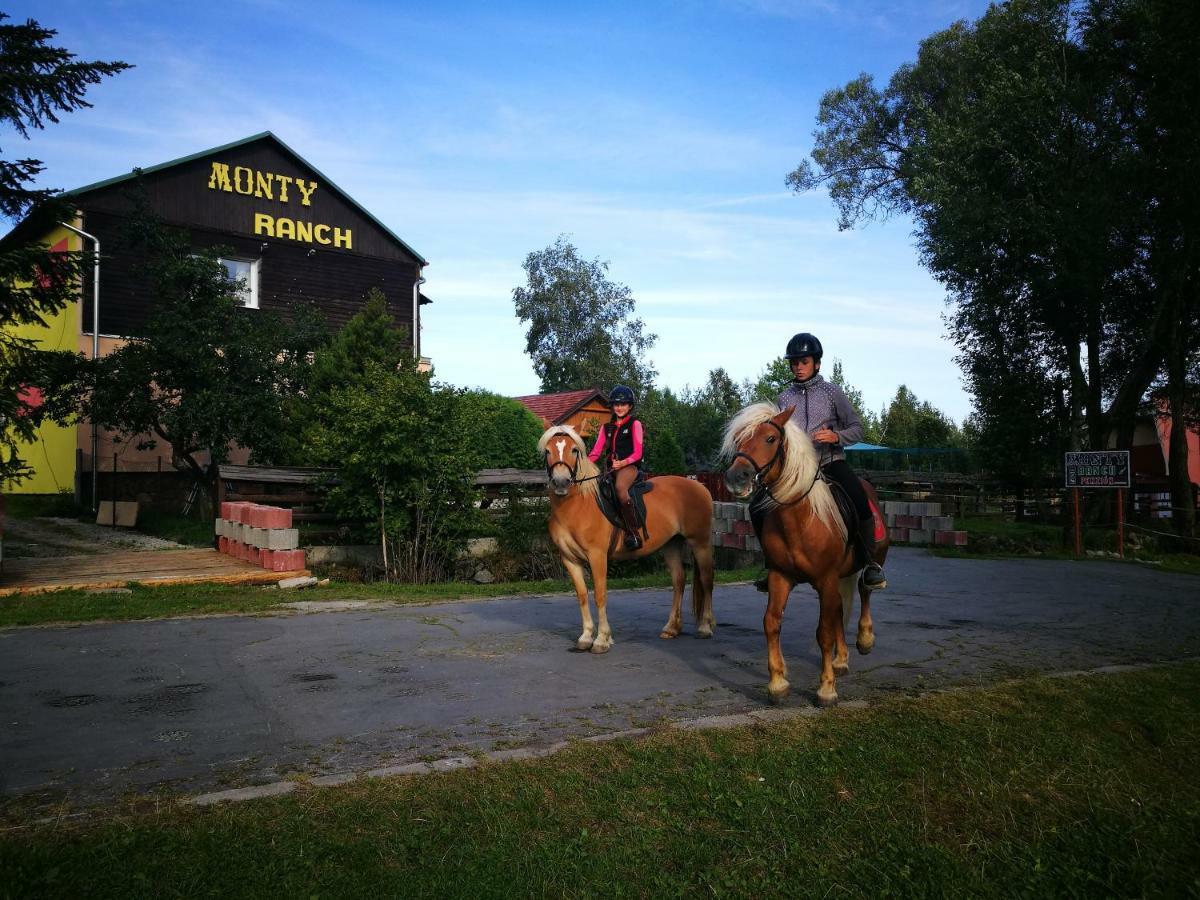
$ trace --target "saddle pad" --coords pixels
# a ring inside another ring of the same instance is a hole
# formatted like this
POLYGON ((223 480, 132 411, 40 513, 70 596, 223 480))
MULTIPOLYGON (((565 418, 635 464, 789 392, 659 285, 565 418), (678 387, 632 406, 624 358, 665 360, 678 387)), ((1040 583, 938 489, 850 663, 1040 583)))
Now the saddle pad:
MULTIPOLYGON (((596 495, 597 505, 607 520, 617 529, 624 530, 624 523, 619 510, 619 500, 611 473, 609 473, 599 479, 599 488, 596 495)), ((646 531, 646 515, 644 495, 653 489, 653 483, 645 477, 644 473, 639 472, 638 480, 631 485, 629 491, 639 528, 644 539, 648 538, 646 531)))
POLYGON ((874 537, 876 542, 882 542, 887 536, 887 530, 885 520, 875 502, 868 497, 868 502, 875 522, 874 537))

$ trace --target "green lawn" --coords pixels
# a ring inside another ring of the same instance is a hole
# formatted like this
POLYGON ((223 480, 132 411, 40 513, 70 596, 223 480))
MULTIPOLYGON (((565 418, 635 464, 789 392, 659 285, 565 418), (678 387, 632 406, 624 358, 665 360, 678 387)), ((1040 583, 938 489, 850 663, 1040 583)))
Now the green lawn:
POLYGON ((658 897, 744 896, 749 897, 1196 897, 1200 881, 1200 665, 1192 663, 1117 675, 1024 681, 985 690, 889 700, 873 707, 720 732, 664 732, 645 740, 576 746, 551 758, 423 777, 368 780, 337 788, 302 788, 290 796, 204 809, 146 800, 79 822, 68 818, 0 831, 0 895, 16 897, 658 897))
MULTIPOLYGON (((378 600, 399 603, 424 603, 462 599, 574 592, 568 580, 551 580, 535 582, 514 582, 483 585, 465 582, 451 582, 426 585, 336 582, 299 591, 282 591, 272 586, 204 584, 153 587, 129 584, 130 593, 91 593, 75 590, 0 597, 0 627, 112 620, 131 620, 195 614, 246 613, 265 612, 294 601, 349 600, 378 600)), ((609 588, 617 589, 670 586, 669 576, 664 572, 610 579, 609 588)), ((757 577, 757 569, 717 571, 717 583, 744 581, 757 577)))

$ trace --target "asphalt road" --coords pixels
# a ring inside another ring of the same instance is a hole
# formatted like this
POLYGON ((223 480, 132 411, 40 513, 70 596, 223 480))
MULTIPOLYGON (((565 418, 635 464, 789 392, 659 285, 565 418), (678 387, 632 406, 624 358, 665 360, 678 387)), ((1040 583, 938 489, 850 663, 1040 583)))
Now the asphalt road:
MULTIPOLYGON (((329 774, 494 749, 537 745, 679 719, 749 711, 765 707, 766 662, 761 623, 764 598, 749 585, 717 586, 714 605, 719 627, 713 640, 697 640, 688 616, 685 633, 671 642, 657 638, 668 611, 668 591, 616 591, 609 600, 616 645, 606 656, 572 651, 580 624, 574 596, 560 595, 277 616, 200 618, 0 631, 0 798, 35 794, 93 801, 135 789, 163 788, 191 793, 275 781, 291 773, 329 774)), ((1200 578, 1107 562, 950 560, 899 548, 888 558, 889 589, 873 602, 877 647, 865 658, 851 648, 851 673, 837 680, 842 701, 1027 674, 1194 657, 1200 644, 1200 578)), ((794 692, 787 704, 811 705, 817 682, 816 599, 810 588, 794 591, 784 623, 783 644, 794 692)))

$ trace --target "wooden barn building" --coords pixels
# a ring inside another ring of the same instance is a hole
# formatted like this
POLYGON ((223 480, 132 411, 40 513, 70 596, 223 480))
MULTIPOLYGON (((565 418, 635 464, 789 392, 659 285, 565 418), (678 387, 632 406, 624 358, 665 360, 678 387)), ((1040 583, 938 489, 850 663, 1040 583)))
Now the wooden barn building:
MULTIPOLYGON (((93 355, 94 331, 101 356, 140 334, 155 305, 155 293, 126 234, 139 206, 166 225, 186 231, 195 248, 228 248, 222 263, 231 276, 243 282, 242 302, 247 308, 287 313, 301 302, 317 306, 332 330, 342 326, 361 309, 368 289, 380 288, 396 323, 407 331, 413 353, 427 366, 420 343, 423 271, 428 262, 399 236, 273 134, 264 133, 67 192, 77 216, 48 233, 31 234, 32 219, 18 225, 2 242, 41 240, 60 250, 101 249, 97 295, 90 276, 81 287, 79 299, 40 328, 22 328, 22 336, 36 338, 42 346, 93 355), (93 301, 99 308, 98 329, 93 326, 93 301)), ((78 489, 93 465, 92 430, 86 425, 71 429, 46 424, 38 442, 22 454, 33 466, 34 477, 5 489, 35 494, 78 489)), ((101 473, 170 469, 170 448, 138 451, 133 441, 116 445, 101 431, 95 453, 101 473)))
POLYGON ((588 389, 575 391, 521 396, 514 398, 537 416, 545 428, 557 425, 570 425, 584 438, 590 438, 596 434, 602 424, 610 419, 611 411, 607 402, 607 395, 598 389, 588 389))

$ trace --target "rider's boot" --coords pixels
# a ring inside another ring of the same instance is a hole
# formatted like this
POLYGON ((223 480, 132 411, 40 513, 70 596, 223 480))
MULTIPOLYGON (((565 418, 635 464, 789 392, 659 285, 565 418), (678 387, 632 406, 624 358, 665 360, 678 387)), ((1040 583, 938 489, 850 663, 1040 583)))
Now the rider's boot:
POLYGON ((882 567, 874 560, 875 542, 875 525, 874 516, 859 523, 859 539, 864 550, 867 563, 862 575, 862 583, 865 588, 872 591, 886 588, 887 582, 882 567))
POLYGON ((637 518, 635 511, 631 502, 623 502, 621 506, 621 514, 626 533, 624 541, 626 550, 635 550, 642 547, 642 542, 639 536, 637 518))

